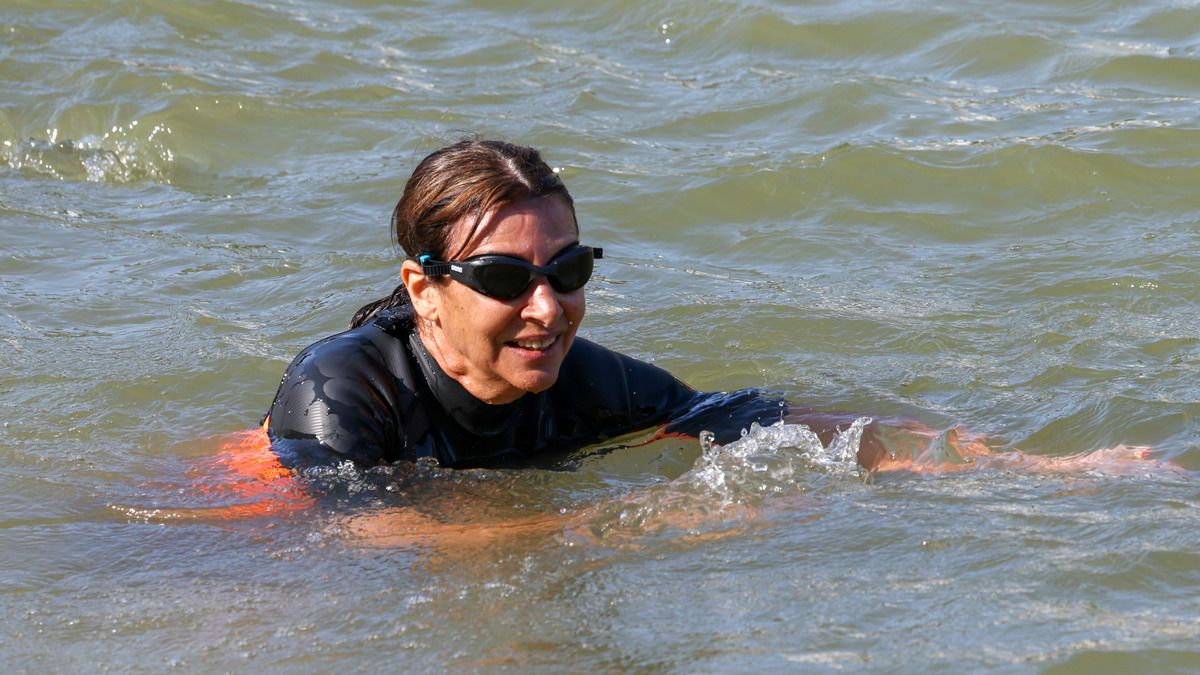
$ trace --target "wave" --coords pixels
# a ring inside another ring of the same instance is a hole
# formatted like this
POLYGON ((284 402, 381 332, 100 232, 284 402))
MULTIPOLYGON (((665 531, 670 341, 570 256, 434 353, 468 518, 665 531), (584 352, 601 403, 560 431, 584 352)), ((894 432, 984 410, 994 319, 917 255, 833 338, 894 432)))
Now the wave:
POLYGON ((175 163, 175 153, 166 140, 172 133, 170 128, 160 124, 147 127, 134 120, 125 125, 113 127, 104 134, 83 136, 77 139, 60 138, 58 129, 49 129, 45 137, 3 141, 0 145, 0 160, 13 169, 67 181, 86 181, 96 183, 126 184, 146 181, 169 184, 171 171, 175 163))

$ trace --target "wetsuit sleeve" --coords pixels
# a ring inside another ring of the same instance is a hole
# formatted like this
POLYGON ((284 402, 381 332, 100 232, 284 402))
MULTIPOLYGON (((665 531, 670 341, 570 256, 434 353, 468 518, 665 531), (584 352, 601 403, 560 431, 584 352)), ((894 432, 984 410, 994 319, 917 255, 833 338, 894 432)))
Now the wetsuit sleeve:
POLYGON ((597 439, 611 437, 663 424, 686 411, 698 393, 663 369, 602 347, 586 340, 577 339, 562 367, 558 388, 567 409, 565 416, 579 420, 579 437, 591 435, 597 439))
POLYGON ((702 431, 712 431, 717 442, 723 444, 736 440, 754 423, 766 426, 780 422, 788 412, 788 406, 783 398, 766 394, 755 389, 747 389, 730 392, 716 392, 700 394, 691 403, 687 411, 673 419, 665 430, 668 432, 696 436, 702 431))
POLYGON ((606 349, 579 338, 564 366, 564 376, 570 386, 579 390, 575 395, 575 405, 588 409, 591 424, 608 431, 607 437, 667 424, 665 431, 694 436, 705 430, 713 432, 718 442, 725 443, 737 439, 754 421, 765 426, 779 421, 788 410, 784 399, 750 389, 731 392, 698 392, 680 381, 664 369, 606 349))
POLYGON ((368 466, 393 459, 400 445, 401 413, 397 406, 402 398, 382 353, 373 341, 359 332, 338 334, 309 347, 296 358, 285 373, 269 415, 269 431, 273 446, 283 459, 304 465, 348 459, 368 466))

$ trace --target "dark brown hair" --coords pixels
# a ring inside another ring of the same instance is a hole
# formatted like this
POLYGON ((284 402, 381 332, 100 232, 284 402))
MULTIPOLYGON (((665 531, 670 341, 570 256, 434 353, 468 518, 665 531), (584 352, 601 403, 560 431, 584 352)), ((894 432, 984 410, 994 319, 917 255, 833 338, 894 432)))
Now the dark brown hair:
MULTIPOLYGON (((464 242, 470 242, 485 215, 496 208, 541 196, 556 195, 563 199, 575 217, 573 201, 564 184, 535 149, 501 141, 467 139, 442 148, 425 157, 412 173, 393 212, 391 226, 393 239, 409 258, 428 254, 435 259, 450 260, 462 251, 448 252, 446 248, 455 224, 466 219, 473 220, 464 242)), ((386 297, 365 305, 356 312, 350 324, 351 328, 361 325, 382 310, 409 304, 407 292, 402 282, 386 297)))

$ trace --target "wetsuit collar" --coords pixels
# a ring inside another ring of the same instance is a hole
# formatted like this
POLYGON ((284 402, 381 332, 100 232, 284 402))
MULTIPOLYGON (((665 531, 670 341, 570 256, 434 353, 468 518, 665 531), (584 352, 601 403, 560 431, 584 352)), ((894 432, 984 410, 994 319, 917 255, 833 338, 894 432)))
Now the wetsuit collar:
POLYGON ((409 332, 409 346, 422 372, 429 390, 445 412, 464 429, 475 435, 490 436, 505 432, 516 422, 519 413, 528 396, 524 396, 508 404, 489 404, 475 397, 443 370, 423 344, 417 331, 409 332))

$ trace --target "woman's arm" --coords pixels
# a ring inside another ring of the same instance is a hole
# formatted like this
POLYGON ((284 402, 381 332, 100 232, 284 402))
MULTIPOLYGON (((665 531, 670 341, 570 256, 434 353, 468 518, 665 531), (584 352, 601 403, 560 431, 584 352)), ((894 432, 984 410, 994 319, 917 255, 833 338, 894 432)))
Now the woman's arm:
MULTIPOLYGON (((858 463, 869 472, 901 472, 936 475, 981 470, 1004 470, 1035 474, 1065 474, 1091 471, 1108 475, 1124 475, 1149 472, 1179 473, 1182 469, 1172 463, 1154 460, 1149 447, 1121 445, 1062 456, 1034 455, 1015 449, 996 452, 984 435, 969 432, 957 425, 941 430, 911 419, 889 417, 876 419, 865 427, 857 455, 858 463)), ((808 425, 828 445, 835 434, 853 422, 853 416, 834 413, 799 412, 788 416, 788 421, 808 425)))

